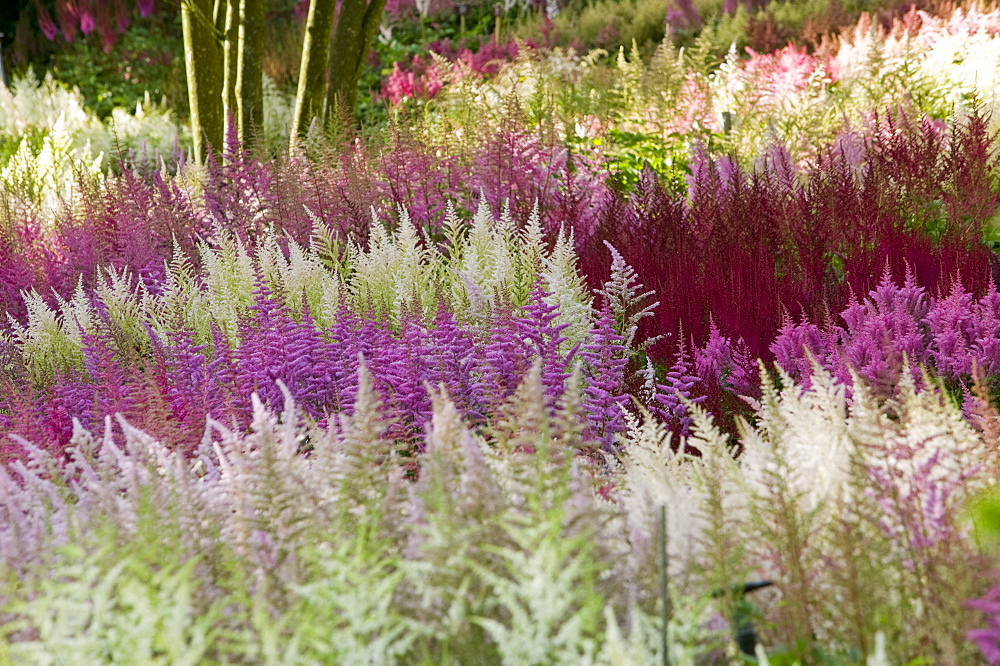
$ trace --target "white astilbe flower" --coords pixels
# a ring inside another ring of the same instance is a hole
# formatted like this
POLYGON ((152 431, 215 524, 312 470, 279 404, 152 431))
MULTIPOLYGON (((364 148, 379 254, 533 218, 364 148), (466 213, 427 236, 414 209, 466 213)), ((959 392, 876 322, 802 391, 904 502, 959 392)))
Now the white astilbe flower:
POLYGON ((544 269, 541 274, 545 282, 545 289, 553 294, 544 301, 559 308, 559 315, 552 325, 569 324, 562 334, 567 338, 559 350, 563 353, 567 353, 577 345, 586 343, 590 337, 590 331, 593 325, 594 313, 589 293, 584 280, 577 267, 577 258, 573 248, 573 233, 561 229, 550 256, 546 257, 544 269))
POLYGON ((826 372, 817 368, 813 375, 811 388, 804 390, 794 384, 789 376, 779 369, 783 386, 788 387, 779 393, 765 374, 763 384, 764 397, 757 412, 757 425, 753 428, 744 428, 741 439, 744 449, 740 464, 749 485, 760 492, 766 484, 766 474, 775 469, 779 458, 788 460, 794 477, 788 479, 792 491, 801 497, 802 511, 811 512, 828 500, 837 498, 847 478, 851 448, 848 435, 847 406, 843 384, 838 383, 826 372))
POLYGON ((233 343, 237 340, 239 317, 254 301, 254 292, 257 288, 253 261, 244 245, 240 240, 222 232, 216 232, 214 241, 218 247, 214 249, 205 244, 199 246, 203 271, 204 292, 207 303, 211 309, 214 319, 233 343))

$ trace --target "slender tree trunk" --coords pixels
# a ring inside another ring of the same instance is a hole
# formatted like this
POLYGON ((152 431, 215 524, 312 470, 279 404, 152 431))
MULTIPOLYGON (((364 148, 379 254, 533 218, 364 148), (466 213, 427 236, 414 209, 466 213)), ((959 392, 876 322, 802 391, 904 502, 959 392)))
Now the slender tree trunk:
POLYGON ((239 8, 239 0, 221 0, 220 14, 218 18, 222 24, 223 44, 223 60, 224 82, 222 92, 223 115, 224 121, 224 132, 228 132, 229 123, 235 121, 238 111, 238 90, 237 77, 239 56, 237 52, 239 47, 238 30, 240 21, 239 8))
POLYGON ((213 0, 182 0, 181 9, 185 56, 185 62, 189 97, 191 124, 196 160, 201 164, 210 149, 218 155, 223 145, 223 118, 222 89, 223 85, 222 52, 213 22, 213 0))
POLYGON ((360 74, 382 16, 386 0, 343 0, 330 55, 330 81, 327 93, 327 123, 331 122, 337 115, 338 108, 350 115, 356 103, 360 74))
POLYGON ((254 132, 263 132, 263 72, 262 68, 264 47, 264 0, 240 0, 239 51, 236 86, 238 91, 238 126, 240 142, 245 144, 254 132))
MULTIPOLYGON (((293 146, 299 135, 306 131, 314 118, 321 117, 326 81, 326 70, 331 30, 336 4, 336 0, 311 0, 303 46, 293 123, 291 141, 293 146)), ((345 11, 351 0, 349 0, 344 5, 345 11)))

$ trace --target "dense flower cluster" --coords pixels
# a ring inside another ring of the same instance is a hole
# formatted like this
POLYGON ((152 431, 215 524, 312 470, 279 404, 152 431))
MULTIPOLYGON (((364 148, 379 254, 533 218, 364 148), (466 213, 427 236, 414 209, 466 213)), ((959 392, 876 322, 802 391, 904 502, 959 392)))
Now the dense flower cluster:
MULTIPOLYGON (((435 96, 419 122, 330 146, 312 132, 278 161, 245 149, 231 132, 224 150, 196 169, 177 148, 154 165, 134 154, 109 172, 95 161, 80 169, 91 118, 49 83, 0 94, 2 132, 35 132, 0 170, 0 653, 20 663, 501 663, 534 664, 735 663, 754 632, 760 663, 975 663, 1000 657, 988 510, 1000 471, 1000 295, 988 240, 997 240, 997 154, 992 105, 960 79, 970 72, 991 82, 997 72, 964 56, 996 49, 1000 12, 971 8, 940 18, 914 11, 883 29, 866 21, 838 43, 811 52, 795 45, 706 65, 709 51, 661 49, 648 65, 622 51, 611 71, 570 51, 522 49, 491 56, 440 52, 422 72, 397 68, 384 91, 407 119, 406 97, 435 96), (64 104, 71 113, 25 107, 30 99, 64 104), (774 583, 749 601, 750 580, 774 583)), ((669 9, 677 39, 701 28, 702 4, 678 0, 669 9)), ((95 3, 72 3, 73 29, 95 30, 95 3)), ((735 21, 760 3, 726 2, 721 13, 735 21)), ((428 14, 434 3, 395 3, 393 11, 428 14)))

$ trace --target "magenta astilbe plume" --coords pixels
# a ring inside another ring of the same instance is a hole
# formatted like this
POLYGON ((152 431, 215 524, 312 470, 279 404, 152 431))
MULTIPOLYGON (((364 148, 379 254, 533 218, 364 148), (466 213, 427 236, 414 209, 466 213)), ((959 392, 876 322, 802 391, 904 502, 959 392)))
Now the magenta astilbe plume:
MULTIPOLYGON (((779 146, 773 146, 752 171, 738 168, 732 160, 695 153, 687 198, 657 185, 631 195, 608 192, 594 228, 574 228, 580 263, 592 289, 606 281, 605 240, 619 249, 661 303, 646 332, 672 331, 683 325, 699 346, 708 341, 712 319, 725 334, 744 341, 751 354, 768 359, 770 344, 785 321, 784 313, 791 310, 814 321, 846 307, 850 293, 866 293, 877 286, 888 262, 893 278, 902 279, 908 265, 918 283, 933 291, 950 282, 959 270, 966 288, 980 294, 989 279, 989 252, 981 242, 981 225, 996 206, 991 184, 994 162, 980 116, 974 110, 968 120, 943 133, 937 125, 900 118, 878 119, 862 133, 843 134, 837 144, 818 150, 817 159, 796 169, 779 146), (977 203, 965 207, 957 186, 966 182, 977 203)), ((655 360, 668 363, 672 350, 661 344, 650 349, 655 360)))
POLYGON ((878 288, 870 293, 864 303, 853 302, 840 314, 847 327, 841 330, 841 339, 838 377, 847 378, 845 365, 855 369, 863 379, 876 389, 891 393, 898 380, 904 364, 904 357, 910 362, 915 381, 919 379, 919 364, 925 364, 928 360, 925 334, 919 317, 925 311, 922 290, 910 281, 902 288, 896 287, 886 273, 878 288))
POLYGON ((931 354, 936 368, 943 376, 954 377, 972 374, 977 330, 973 296, 963 288, 960 283, 956 283, 947 297, 935 300, 926 318, 932 345, 931 354))
POLYGON ((81 32, 85 35, 89 35, 96 28, 95 11, 92 0, 77 0, 76 7, 77 15, 79 19, 81 32))
POLYGON ((271 166, 253 158, 239 141, 234 117, 230 117, 226 135, 225 148, 223 156, 213 156, 209 159, 208 176, 204 191, 204 198, 207 207, 221 227, 232 232, 245 241, 257 234, 266 230, 277 201, 271 189, 273 174, 271 166))
POLYGON ((77 24, 78 16, 76 8, 73 4, 66 2, 56 3, 56 17, 59 24, 62 35, 68 41, 73 41, 76 36, 77 24))
POLYGON ((49 41, 53 41, 59 32, 59 28, 56 24, 51 15, 40 0, 36 0, 35 5, 38 17, 39 26, 43 34, 49 41))
POLYGON ((823 365, 827 363, 833 351, 833 343, 830 339, 830 335, 822 330, 815 324, 804 322, 795 325, 787 316, 785 322, 771 346, 770 351, 778 365, 788 373, 806 389, 811 385, 810 379, 813 373, 813 360, 823 365))
POLYGON ((145 17, 151 16, 155 12, 156 6, 156 0, 137 0, 140 16, 145 17))
POLYGON ((623 336, 617 333, 615 326, 615 317, 606 301, 600 316, 591 331, 592 341, 581 348, 580 356, 586 365, 585 374, 587 378, 583 404, 594 426, 596 436, 606 450, 615 451, 615 435, 625 429, 623 413, 630 405, 630 397, 626 390, 625 375, 629 359, 623 336))
POLYGON ((997 375, 1000 370, 1000 295, 992 284, 985 295, 977 300, 957 281, 948 297, 934 300, 926 317, 928 332, 931 339, 930 352, 939 373, 951 379, 968 378, 977 369, 989 377, 997 375))
POLYGON ((458 158, 445 148, 436 152, 418 144, 410 130, 394 126, 391 145, 379 155, 380 176, 377 187, 393 213, 404 207, 415 227, 437 232, 444 219, 448 204, 461 196, 459 181, 461 171, 458 167, 458 158))

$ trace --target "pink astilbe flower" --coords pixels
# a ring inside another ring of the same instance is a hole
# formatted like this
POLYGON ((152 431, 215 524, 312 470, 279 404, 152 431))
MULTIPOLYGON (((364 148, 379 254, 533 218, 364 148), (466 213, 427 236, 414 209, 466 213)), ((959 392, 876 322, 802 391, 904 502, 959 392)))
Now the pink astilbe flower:
POLYGON ((831 360, 836 376, 846 380, 848 376, 847 367, 853 368, 872 386, 891 393, 899 378, 906 358, 912 366, 915 380, 919 379, 919 366, 928 360, 925 334, 921 324, 921 314, 926 312, 921 289, 914 284, 910 275, 907 283, 902 290, 893 284, 887 273, 877 289, 873 291, 863 303, 853 302, 840 314, 847 327, 837 329, 840 340, 837 357, 831 360))
MULTIPOLYGON (((804 91, 810 84, 810 79, 818 69, 829 70, 828 62, 807 52, 806 48, 790 44, 772 53, 758 53, 747 46, 746 51, 750 57, 743 65, 748 81, 760 84, 756 89, 760 96, 759 103, 780 105, 783 98, 788 95, 804 91)), ((749 86, 750 90, 755 90, 755 86, 749 86)))
POLYGON ((43 34, 49 41, 53 41, 58 33, 59 29, 48 10, 40 0, 36 0, 35 3, 39 26, 43 34))
POLYGON ((73 41, 76 36, 77 24, 79 15, 79 11, 76 4, 70 0, 56 4, 56 18, 59 24, 63 37, 68 41, 73 41))
POLYGON ((89 35, 96 27, 96 23, 94 15, 94 8, 89 0, 79 0, 78 14, 81 32, 85 35, 89 35))

